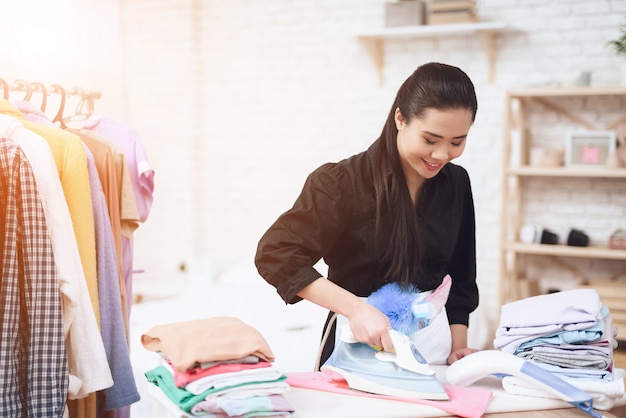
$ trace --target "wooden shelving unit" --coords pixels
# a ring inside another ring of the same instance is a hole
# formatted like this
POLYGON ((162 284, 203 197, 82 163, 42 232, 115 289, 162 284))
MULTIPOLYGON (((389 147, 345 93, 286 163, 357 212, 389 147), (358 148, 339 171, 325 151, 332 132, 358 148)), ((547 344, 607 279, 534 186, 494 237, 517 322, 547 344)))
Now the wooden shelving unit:
POLYGON ((360 40, 364 43, 377 69, 378 73, 379 83, 383 85, 384 51, 385 40, 404 40, 420 38, 437 38, 442 37, 476 35, 482 37, 483 45, 488 63, 489 73, 488 77, 490 82, 492 81, 495 73, 495 62, 496 40, 499 34, 509 30, 505 23, 499 22, 478 22, 474 23, 468 23, 433 25, 407 26, 385 28, 364 32, 357 35, 360 40))
POLYGON ((616 326, 620 330, 618 338, 626 338, 626 282, 613 280, 626 272, 626 250, 616 249, 596 245, 581 247, 520 242, 520 232, 525 206, 525 192, 529 182, 545 179, 542 187, 558 189, 563 182, 589 179, 591 183, 599 180, 607 190, 619 186, 623 188, 626 168, 583 167, 575 168, 566 166, 547 168, 530 165, 530 150, 533 139, 528 137, 526 124, 531 117, 530 104, 540 103, 539 107, 533 106, 534 111, 551 112, 566 124, 571 123, 572 128, 595 130, 611 130, 626 121, 626 111, 619 105, 626 97, 626 87, 573 87, 569 88, 545 87, 539 88, 519 88, 508 90, 506 98, 505 126, 503 152, 501 245, 500 264, 500 304, 533 295, 537 287, 530 285, 525 269, 539 258, 549 260, 559 267, 567 269, 571 267, 566 260, 609 260, 617 266, 610 279, 599 281, 585 281, 584 273, 571 270, 572 274, 580 273, 580 287, 593 287, 599 292, 604 304, 610 308, 616 326), (602 123, 588 119, 589 112, 578 112, 562 105, 570 100, 579 100, 594 96, 611 109, 611 116, 619 115, 602 123))

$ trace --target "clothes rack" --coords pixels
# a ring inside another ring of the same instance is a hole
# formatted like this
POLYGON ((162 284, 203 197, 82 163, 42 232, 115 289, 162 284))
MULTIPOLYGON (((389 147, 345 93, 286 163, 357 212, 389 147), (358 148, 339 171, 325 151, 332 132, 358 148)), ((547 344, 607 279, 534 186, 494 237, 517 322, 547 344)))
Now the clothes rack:
POLYGON ((101 98, 101 92, 92 90, 87 90, 79 86, 75 86, 69 89, 57 83, 49 85, 49 88, 44 84, 38 81, 28 81, 24 79, 16 79, 12 84, 0 77, 0 86, 2 87, 4 99, 8 100, 11 92, 21 92, 25 94, 22 100, 29 101, 33 98, 33 94, 39 94, 41 98, 40 110, 45 113, 48 103, 48 97, 53 96, 58 96, 59 105, 51 122, 58 123, 64 129, 66 123, 77 118, 86 119, 93 114, 95 107, 95 100, 101 98), (66 110, 65 108, 69 98, 77 98, 78 100, 74 111, 71 115, 64 117, 66 110))
POLYGON ((0 382, 0 416, 46 416, 58 418, 126 418, 130 414, 130 405, 140 400, 130 361, 127 331, 128 315, 126 307, 126 270, 132 270, 132 252, 124 252, 124 239, 131 241, 132 233, 147 216, 140 217, 137 206, 137 193, 131 176, 134 172, 148 187, 141 190, 152 191, 152 170, 137 146, 136 136, 119 129, 97 134, 94 128, 117 128, 118 120, 110 116, 95 114, 95 100, 102 96, 99 91, 19 79, 0 78, 0 197, 0 252, 11 264, 2 260, 2 292, 0 328, 9 330, 2 334, 2 365, 8 377, 0 382), (44 278, 49 293, 32 290, 43 288, 44 278), (47 239, 30 238, 36 233, 47 239), (31 207, 39 211, 30 216, 31 207), (128 169, 130 159, 135 170, 128 169), (55 339, 46 337, 54 331, 55 339), (38 274, 45 268, 48 275, 38 274))

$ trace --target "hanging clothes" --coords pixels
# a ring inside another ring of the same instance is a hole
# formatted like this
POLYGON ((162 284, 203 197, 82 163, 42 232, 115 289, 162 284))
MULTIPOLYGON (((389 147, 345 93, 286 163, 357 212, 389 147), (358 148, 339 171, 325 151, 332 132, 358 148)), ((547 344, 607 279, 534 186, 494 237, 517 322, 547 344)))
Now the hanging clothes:
POLYGON ((20 146, 32 167, 43 208, 53 251, 58 277, 58 285, 62 298, 62 317, 69 367, 69 378, 68 399, 82 399, 90 393, 112 386, 113 382, 109 369, 103 343, 91 304, 70 215, 57 172, 53 156, 47 142, 37 134, 24 128, 20 121, 10 116, 0 114, 0 136, 5 136, 20 146))
MULTIPOLYGON (((122 234, 130 235, 139 226, 139 221, 130 178, 123 153, 116 145, 100 137, 96 133, 67 128, 66 131, 78 136, 83 143, 87 161, 95 228, 96 244, 99 310, 103 313, 100 318, 100 327, 105 347, 108 364, 115 384, 105 388, 104 392, 97 400, 96 415, 101 415, 98 411, 109 411, 130 405, 140 399, 131 366, 127 337, 127 319, 125 307, 126 299, 124 289, 124 282, 121 265, 122 234)), ((36 123, 55 126, 37 107, 28 102, 13 102, 24 114, 26 119, 36 123)), ((84 416, 86 412, 82 405, 69 405, 76 416, 84 416)))
MULTIPOLYGON (((149 215, 153 202, 154 182, 154 171, 149 162, 138 133, 132 126, 121 120, 110 116, 100 115, 93 115, 83 124, 83 129, 95 132, 116 144, 121 148, 125 156, 129 171, 140 222, 145 222, 149 215)), ((127 295, 132 295, 133 259, 134 255, 133 238, 123 238, 123 268, 127 295)), ((129 316, 133 298, 129 297, 127 301, 128 314, 129 316)))
MULTIPOLYGON (((133 191, 140 222, 145 222, 149 215, 153 200, 154 182, 154 171, 149 162, 138 133, 135 129, 123 121, 109 116, 99 115, 93 115, 84 123, 82 131, 90 131, 102 137, 119 146, 128 165, 133 191)), ((133 262, 134 256, 134 239, 132 235, 134 228, 125 230, 122 240, 122 259, 126 298, 126 309, 127 321, 129 320, 132 303, 133 262)), ((116 418, 130 418, 130 409, 126 407, 116 410, 116 418)), ((107 418, 114 418, 110 414, 107 418)))
MULTIPOLYGON (((129 416, 129 406, 140 399, 130 361, 128 334, 128 323, 132 301, 130 286, 127 299, 125 290, 132 280, 132 235, 141 222, 146 220, 152 201, 152 173, 140 143, 138 150, 126 151, 118 144, 94 131, 67 128, 63 114, 66 98, 66 89, 54 84, 52 93, 61 95, 60 105, 52 122, 45 113, 47 91, 41 83, 29 83, 20 79, 15 89, 26 93, 23 100, 9 101, 8 84, 1 79, 5 99, 0 99, 0 217, 0 251, 4 257, 0 269, 0 368, 0 416, 35 416, 79 418, 129 416), (29 102, 32 92, 41 92, 41 109, 29 102), (143 195, 141 216, 136 197, 143 195), (37 277, 37 286, 33 286, 33 277, 37 277)), ((93 100, 100 94, 75 88, 70 94, 81 96, 80 108, 87 102, 89 111, 78 118, 71 117, 72 125, 93 113, 93 100)))
POLYGON ((5 138, 0 138, 0 211, 2 230, 2 256, 0 292, 0 370, 0 412, 2 416, 53 417, 63 417, 69 378, 62 318, 62 310, 55 263, 44 214, 32 168, 22 151, 16 144, 5 138))
POLYGON ((122 315, 118 271, 116 267, 118 264, 115 252, 114 240, 105 197, 98 175, 94 157, 87 146, 86 151, 90 176, 96 231, 96 244, 98 260, 98 288, 101 313, 101 326, 103 339, 107 342, 106 346, 108 363, 116 383, 104 391, 104 403, 101 409, 106 410, 113 410, 130 405, 140 399, 133 373, 122 315))
POLYGON ((124 154, 118 146, 94 132, 83 130, 68 129, 69 132, 76 134, 93 154, 98 176, 104 193, 111 225, 118 264, 118 272, 120 283, 118 287, 121 298, 121 305, 124 319, 123 324, 128 336, 128 307, 127 300, 133 295, 127 295, 123 269, 123 238, 130 239, 140 222, 129 171, 124 154))
POLYGON ((93 115, 83 124, 83 129, 90 130, 95 132, 117 144, 122 150, 125 156, 130 172, 132 185, 135 192, 135 197, 140 221, 145 223, 148 218, 153 202, 154 184, 154 170, 151 166, 137 130, 122 120, 110 116, 100 115, 93 115))
POLYGON ((28 129, 43 137, 48 143, 52 151, 60 180, 63 187, 65 197, 70 213, 85 275, 93 310, 99 324, 95 243, 93 213, 91 205, 90 191, 85 152, 79 137, 52 126, 47 126, 29 121, 7 100, 0 99, 0 113, 15 117, 28 129))
MULTIPOLYGON (((53 84, 54 93, 62 95, 61 103, 53 122, 44 113, 47 94, 42 84, 21 81, 15 89, 28 92, 23 100, 9 101, 7 82, 3 82, 4 99, 0 99, 0 173, 0 214, 5 222, 0 222, 0 253, 3 257, 0 293, 0 356, 0 365, 7 374, 0 378, 0 416, 35 416, 79 418, 123 418, 130 415, 129 406, 140 399, 130 361, 128 337, 128 323, 132 301, 132 285, 133 233, 147 218, 152 203, 153 173, 136 132, 122 121, 107 117, 97 118, 88 125, 108 132, 113 138, 103 136, 95 130, 67 128, 63 116, 66 93, 62 87, 53 84), (46 360, 53 363, 40 368, 37 347, 47 343, 54 346, 46 360), (39 281, 45 278, 47 287, 36 295, 29 281, 29 272, 35 272, 39 281), (43 96, 41 109, 28 101, 36 84, 43 96), (40 323, 46 323, 47 339, 30 337, 29 331, 35 332, 40 323), (17 357, 15 378, 2 361, 17 357), (40 214, 29 216, 36 226, 31 228, 23 216, 38 205, 40 214), (48 237, 34 242, 28 239, 31 235, 48 237), (30 317, 44 311, 45 317, 30 317), (27 193, 34 187, 36 193, 27 193)), ((72 94, 82 94, 82 101, 89 100, 89 115, 93 109, 93 100, 100 94, 76 89, 72 94)))

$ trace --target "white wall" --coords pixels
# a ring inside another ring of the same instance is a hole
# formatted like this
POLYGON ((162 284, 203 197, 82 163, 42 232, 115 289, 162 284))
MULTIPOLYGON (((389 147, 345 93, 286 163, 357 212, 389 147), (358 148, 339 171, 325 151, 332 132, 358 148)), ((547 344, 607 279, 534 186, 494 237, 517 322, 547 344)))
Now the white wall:
MULTIPOLYGON (((155 201, 149 220, 136 231, 136 266, 147 271, 136 277, 136 288, 149 293, 159 286, 173 292, 183 288, 193 271, 212 269, 216 275, 243 259, 251 262, 258 238, 278 215, 290 206, 309 172, 323 162, 337 160, 365 149, 378 135, 399 84, 419 65, 428 61, 440 61, 460 66, 475 80, 480 108, 461 163, 469 170, 474 187, 477 216, 478 269, 483 305, 494 313, 496 308, 499 252, 501 157, 504 92, 510 87, 568 79, 581 70, 591 70, 593 85, 615 85, 619 81, 618 62, 604 43, 615 36, 626 14, 626 0, 478 0, 480 19, 506 22, 512 30, 497 39, 495 82, 487 81, 488 64, 480 37, 467 36, 386 42, 384 84, 379 86, 375 66, 357 36, 359 31, 383 27, 384 0, 125 0, 119 3, 119 20, 115 20, 116 6, 104 7, 88 1, 88 44, 99 44, 105 55, 88 54, 90 65, 80 67, 81 72, 49 70, 43 65, 32 65, 32 59, 21 60, 15 50, 0 50, 9 60, 11 77, 45 78, 44 82, 81 83, 84 87, 102 89, 103 97, 98 110, 122 117, 139 130, 155 172, 155 201)), ((626 218, 623 201, 611 215, 619 222, 626 218)), ((74 61, 89 48, 75 47, 74 61)), ((595 210, 591 204, 582 210, 595 210)))
MULTIPOLYGON (((479 2, 480 18, 506 22, 512 30, 497 39, 495 81, 488 84, 486 55, 479 37, 470 36, 386 42, 384 85, 378 85, 376 70, 357 33, 384 25, 383 0, 268 0, 256 2, 237 0, 188 1, 183 7, 179 1, 128 0, 123 5, 126 74, 131 122, 142 131, 156 174, 155 205, 150 219, 137 233, 137 259, 148 271, 136 281, 185 280, 176 270, 180 262, 193 263, 196 258, 209 258, 217 274, 242 258, 251 260, 257 240, 273 220, 293 202, 307 174, 321 163, 340 159, 365 148, 377 137, 399 84, 421 63, 436 60, 460 66, 474 79, 479 97, 479 112, 461 162, 468 168, 474 185, 478 228, 478 271, 484 305, 494 309, 497 292, 501 153, 504 91, 509 87, 554 81, 566 81, 582 69, 591 71, 594 85, 610 85, 618 83, 618 61, 604 44, 615 35, 626 11, 625 0, 514 1, 484 0, 479 2), (142 54, 150 54, 151 60, 141 60, 142 54)), ((614 216, 626 217, 623 210, 614 216)))

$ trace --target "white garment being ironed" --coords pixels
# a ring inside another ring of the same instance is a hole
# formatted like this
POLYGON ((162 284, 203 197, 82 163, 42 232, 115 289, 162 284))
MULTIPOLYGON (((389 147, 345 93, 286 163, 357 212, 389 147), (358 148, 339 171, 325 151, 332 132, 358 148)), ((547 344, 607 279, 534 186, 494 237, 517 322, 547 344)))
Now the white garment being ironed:
MULTIPOLYGON (((451 351, 452 343, 450 328, 446 311, 445 305, 451 284, 451 278, 447 274, 442 283, 437 289, 420 293, 427 301, 433 294, 436 298, 439 296, 444 296, 432 301, 436 306, 438 314, 430 321, 429 325, 417 331, 409 336, 411 340, 420 353, 429 364, 434 365, 446 365, 451 351)), ((338 315, 337 320, 335 343, 337 347, 343 324, 350 322, 344 316, 338 315)))
POLYGON ((444 308, 431 322, 428 326, 416 332, 411 336, 411 340, 429 364, 434 365, 446 365, 451 352, 452 343, 449 323, 446 310, 444 308))
POLYGON ((45 216, 57 269, 63 309, 63 324, 66 340, 70 378, 69 391, 69 399, 77 399, 85 397, 90 393, 110 387, 113 383, 103 343, 92 306, 67 204, 49 144, 37 134, 25 128, 19 120, 11 116, 0 114, 0 135, 8 138, 16 143, 23 151, 32 166, 45 216))

